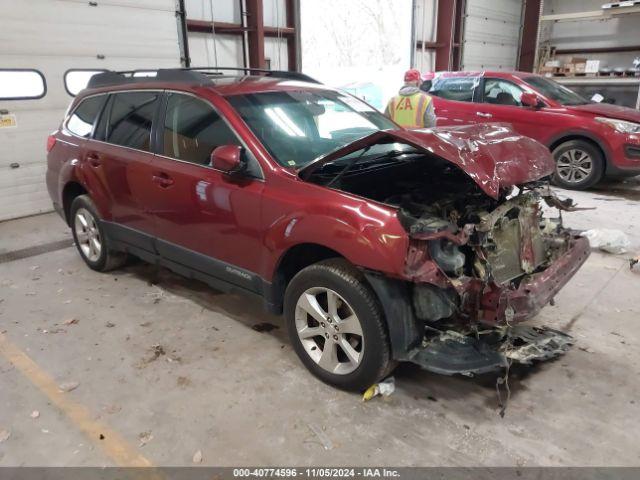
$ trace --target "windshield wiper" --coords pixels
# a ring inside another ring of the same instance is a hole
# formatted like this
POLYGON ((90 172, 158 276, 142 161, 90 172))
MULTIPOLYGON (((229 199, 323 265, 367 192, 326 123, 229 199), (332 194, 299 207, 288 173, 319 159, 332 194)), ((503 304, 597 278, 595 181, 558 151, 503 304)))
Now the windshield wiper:
MULTIPOLYGON (((371 144, 363 149, 362 153, 348 161, 343 170, 342 170, 332 179, 324 186, 329 187, 335 183, 345 175, 353 166, 371 147, 371 144)), ((398 150, 392 150, 388 152, 375 157, 371 159, 368 163, 370 163, 386 158, 394 158, 401 155, 409 152, 398 150)))

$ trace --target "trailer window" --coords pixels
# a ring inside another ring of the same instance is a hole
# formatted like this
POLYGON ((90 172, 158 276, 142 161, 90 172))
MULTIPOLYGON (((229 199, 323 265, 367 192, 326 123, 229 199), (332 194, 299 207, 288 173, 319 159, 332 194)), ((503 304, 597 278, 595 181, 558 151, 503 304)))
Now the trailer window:
POLYGON ((31 69, 0 69, 0 100, 17 100, 38 99, 44 97, 46 93, 46 81, 44 75, 37 70, 31 69))
POLYGON ((70 96, 75 96, 86 87, 91 77, 99 73, 107 71, 103 69, 97 69, 93 70, 87 69, 72 69, 65 72, 64 79, 65 88, 70 96))

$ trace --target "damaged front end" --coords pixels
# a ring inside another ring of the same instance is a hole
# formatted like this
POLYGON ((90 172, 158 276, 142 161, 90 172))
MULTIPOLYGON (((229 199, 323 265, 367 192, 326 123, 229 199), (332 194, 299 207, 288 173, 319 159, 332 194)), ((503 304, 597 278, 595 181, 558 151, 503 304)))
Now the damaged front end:
MULTIPOLYGON (((390 325, 390 334, 395 358, 414 362, 436 373, 473 375, 499 369, 511 362, 527 363, 552 358, 565 352, 572 343, 571 336, 548 328, 519 325, 536 315, 569 280, 586 260, 590 252, 588 241, 562 225, 562 211, 576 210, 572 202, 558 199, 543 179, 554 171, 554 162, 545 146, 501 126, 478 126, 457 129, 416 132, 383 132, 359 141, 349 148, 353 150, 373 143, 396 142, 414 147, 394 160, 383 165, 363 162, 337 174, 321 170, 312 180, 380 202, 396 209, 398 219, 409 237, 401 286, 394 280, 370 274, 368 279, 381 300, 390 325), (559 211, 557 218, 543 215, 543 203, 559 211)), ((349 151, 335 153, 334 158, 349 151)))

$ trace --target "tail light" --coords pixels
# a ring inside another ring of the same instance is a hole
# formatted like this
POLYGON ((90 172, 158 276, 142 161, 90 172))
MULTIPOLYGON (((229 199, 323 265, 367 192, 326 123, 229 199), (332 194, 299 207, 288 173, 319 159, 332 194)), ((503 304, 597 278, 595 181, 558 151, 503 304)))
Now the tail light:
POLYGON ((47 139, 47 142, 46 146, 47 152, 50 152, 56 143, 56 137, 53 135, 49 135, 47 139))

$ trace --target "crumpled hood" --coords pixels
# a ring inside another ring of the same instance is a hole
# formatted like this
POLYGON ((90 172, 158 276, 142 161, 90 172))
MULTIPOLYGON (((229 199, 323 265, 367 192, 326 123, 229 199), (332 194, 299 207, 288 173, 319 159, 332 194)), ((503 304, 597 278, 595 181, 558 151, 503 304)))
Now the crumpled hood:
POLYGON ((591 113, 600 116, 640 123, 640 111, 627 107, 602 103, 591 103, 589 104, 566 107, 575 111, 591 113))
POLYGON ((479 124, 461 127, 446 127, 434 129, 412 130, 393 130, 379 131, 357 140, 314 161, 298 172, 300 178, 307 179, 312 173, 325 164, 370 145, 381 143, 404 143, 446 160, 459 167, 473 179, 487 195, 497 199, 502 188, 527 183, 552 174, 555 168, 555 163, 548 149, 539 142, 515 133, 509 126, 500 124, 479 124))

